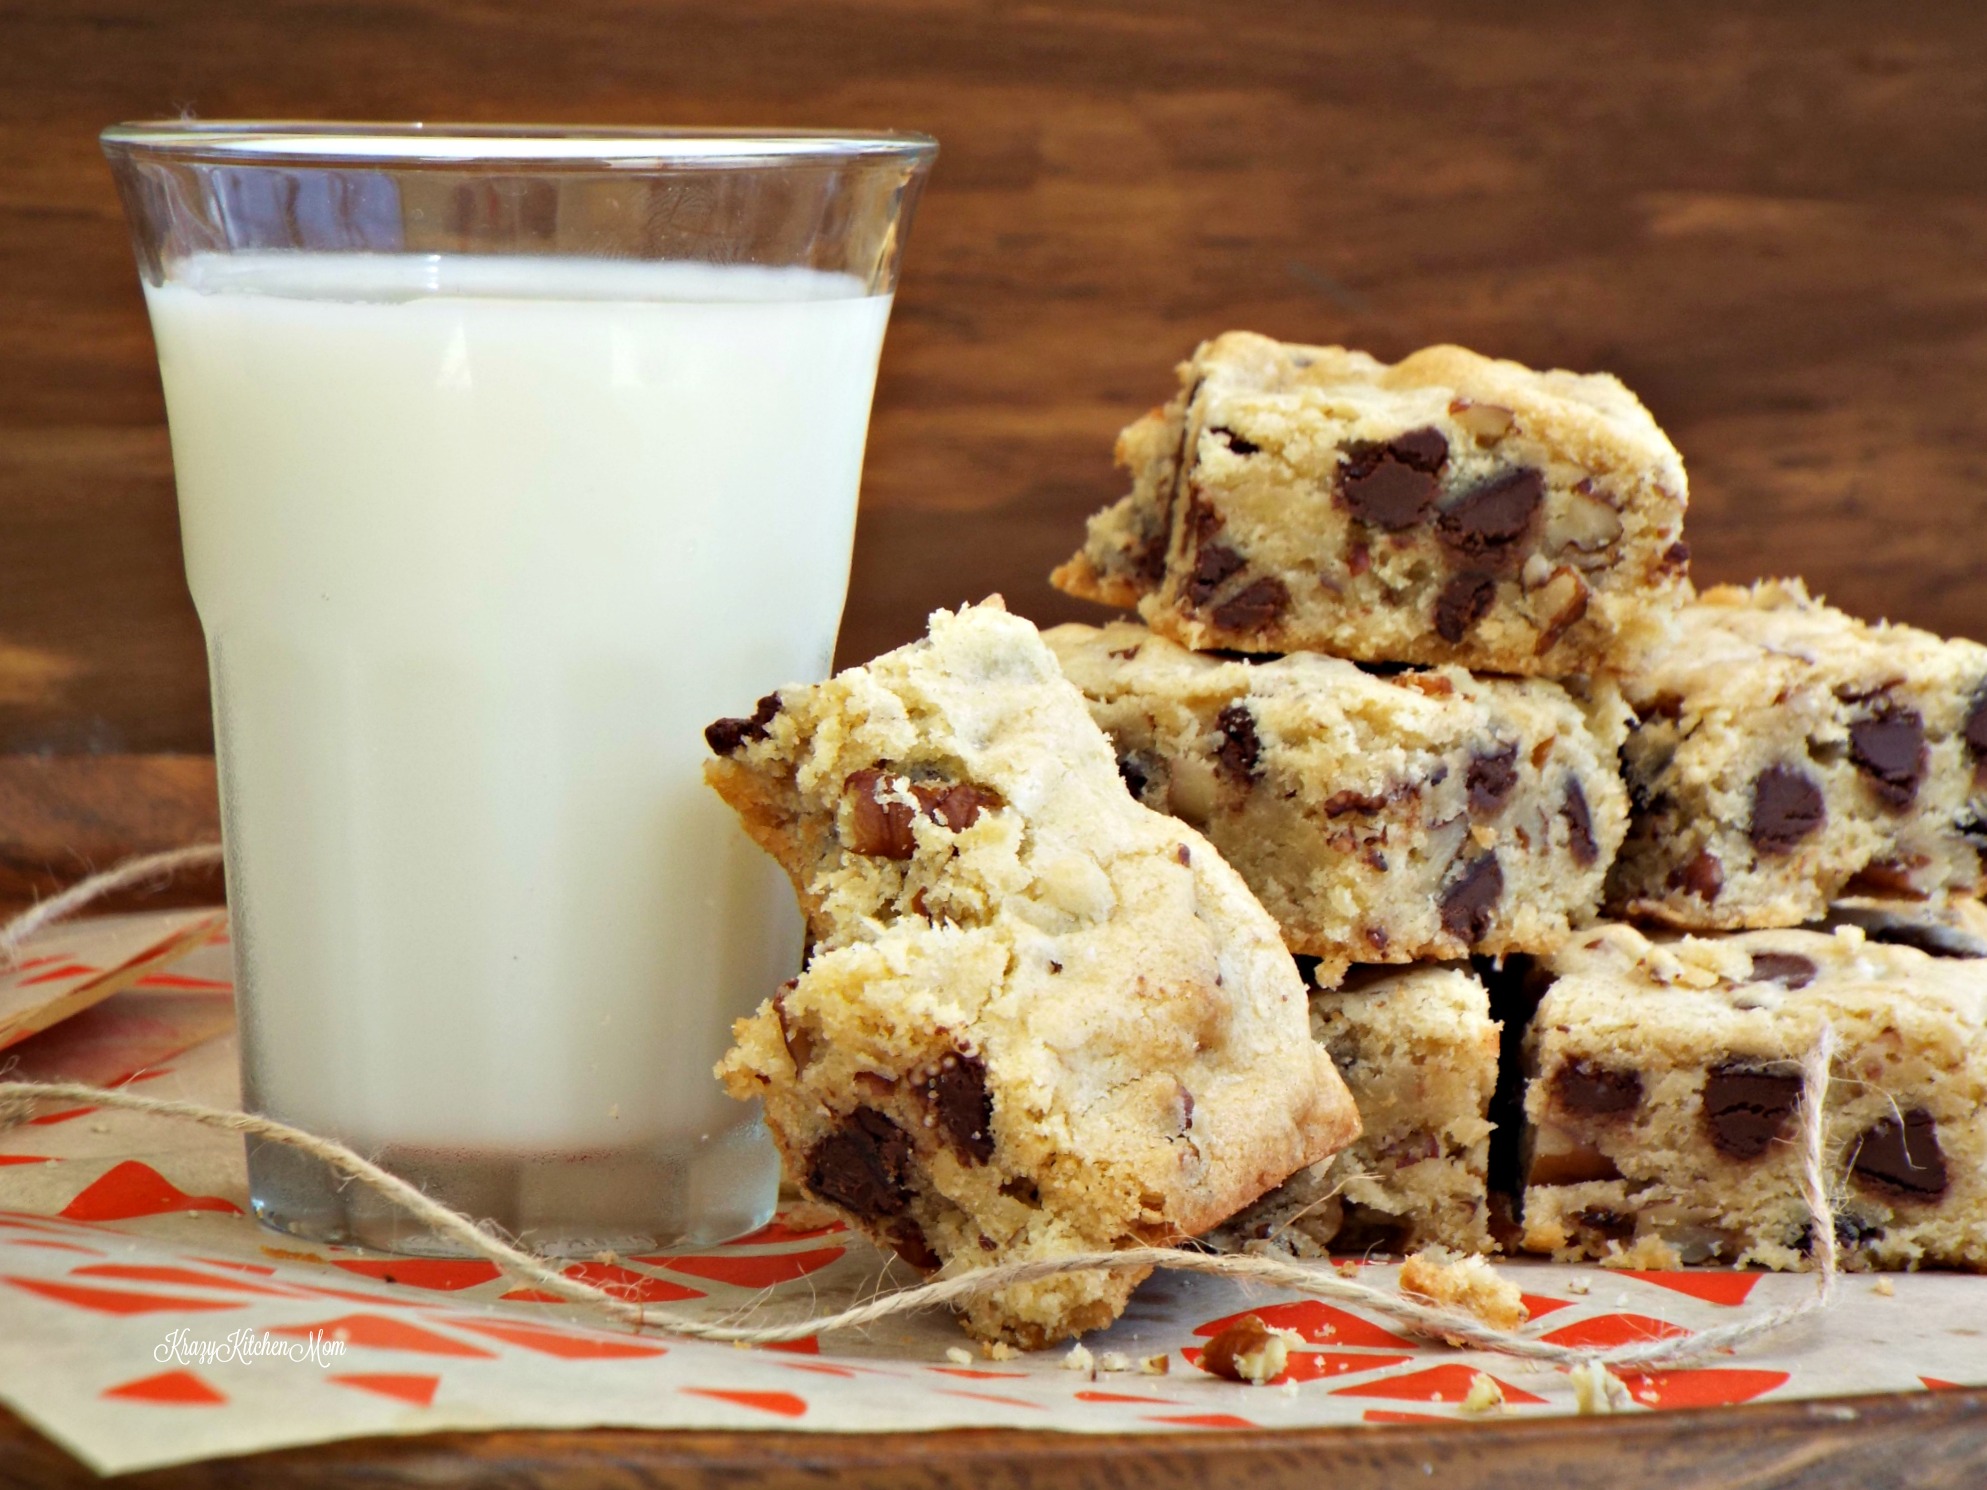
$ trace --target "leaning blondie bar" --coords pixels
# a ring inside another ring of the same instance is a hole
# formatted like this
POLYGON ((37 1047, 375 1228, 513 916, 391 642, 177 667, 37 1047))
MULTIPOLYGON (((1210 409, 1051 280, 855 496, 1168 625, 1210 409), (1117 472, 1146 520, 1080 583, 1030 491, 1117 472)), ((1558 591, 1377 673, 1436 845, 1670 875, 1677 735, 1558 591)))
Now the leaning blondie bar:
MULTIPOLYGON (((1135 803, 1122 788, 1111 749, 1031 624, 989 604, 933 616, 929 637, 816 686, 781 689, 748 716, 713 724, 708 779, 795 882, 813 942, 802 974, 739 1024, 718 1074, 734 1097, 761 1099, 790 1180, 919 1267, 954 1269, 1177 1241, 1209 1229, 1299 1169, 1332 1155, 1356 1134, 1356 1112, 1326 1053, 1309 1039, 1305 987, 1271 920, 1202 836, 1135 803)), ((1079 1273, 1014 1286, 963 1306, 972 1334, 1034 1348, 1111 1322, 1142 1273, 1079 1273)))
POLYGON ((1140 801, 1179 816, 1207 834, 1276 918, 1292 951, 1319 959, 1319 983, 1330 987, 1351 963, 1395 963, 1549 949, 1599 905, 1606 868, 1625 832, 1627 802, 1614 764, 1628 717, 1612 684, 1596 681, 1581 699, 1549 679, 1477 679, 1458 667, 1371 673, 1348 661, 1307 653, 1254 662, 1194 653, 1131 622, 1099 628, 1065 624, 1045 636, 1115 746, 1121 774, 1140 801))
POLYGON ((1693 929, 1791 926, 1821 918, 1831 898, 1871 893, 1934 898, 1980 890, 1987 835, 1987 647, 1897 625, 1869 625, 1809 597, 1797 580, 1711 590, 1682 614, 1677 640, 1622 683, 1638 719, 1622 757, 1635 808, 1629 835, 1612 873, 1609 901, 1624 914, 1693 929))
POLYGON ((1925 1263, 1987 1269, 1987 960, 1933 957, 1910 947, 1870 942, 1859 929, 1759 931, 1655 941, 1623 925, 1588 931, 1541 965, 1547 986, 1526 1034, 1524 1247, 1565 1259, 1592 1258, 1659 1267, 1700 1260, 1796 1269, 1813 1257, 1813 1218, 1802 1196, 1797 1121, 1804 1088, 1799 1064, 1829 1026, 1837 1043, 1825 1108, 1827 1184, 1836 1201, 1829 1221, 1849 1268, 1912 1268, 1925 1263))
POLYGON ((1153 628, 1194 649, 1315 650, 1361 660, 1458 664, 1475 670, 1556 677, 1624 666, 1665 633, 1668 618, 1689 591, 1682 528, 1688 493, 1681 459, 1644 407, 1612 376, 1534 371, 1451 346, 1430 347, 1392 366, 1346 348, 1293 345, 1234 331, 1203 344, 1179 370, 1180 394, 1124 431, 1116 453, 1133 478, 1133 492, 1090 520, 1085 546, 1052 577, 1068 593, 1138 610, 1153 628))
POLYGON ((1499 1033, 1483 983, 1464 965, 1432 965, 1403 969, 1360 969, 1341 988, 1311 994, 1312 1036, 1329 1051, 1359 1108, 1361 1137, 1334 1158, 1300 1172, 1208 1238, 1225 1250, 1276 1249, 1303 1256, 1374 1249, 1405 1253, 1434 1244, 1470 1254, 1493 1251, 1486 1182, 1492 1126, 1488 1112, 1498 1077, 1499 1033))

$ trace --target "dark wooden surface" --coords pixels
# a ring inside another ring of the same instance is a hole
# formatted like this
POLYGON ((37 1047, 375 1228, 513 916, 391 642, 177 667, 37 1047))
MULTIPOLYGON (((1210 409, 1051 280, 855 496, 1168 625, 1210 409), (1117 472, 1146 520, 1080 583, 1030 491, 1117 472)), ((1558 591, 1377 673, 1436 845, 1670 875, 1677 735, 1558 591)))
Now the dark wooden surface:
POLYGON ((1987 8, 1976 3, 1692 0, 1320 3, 993 4, 986 0, 567 0, 0 0, 0 750, 201 751, 210 743, 197 628, 180 578, 159 393, 126 238, 93 135, 107 121, 160 114, 898 126, 934 132, 944 152, 914 234, 879 393, 843 657, 860 658, 915 634, 927 608, 998 590, 1042 620, 1077 614, 1043 579, 1119 482, 1108 461, 1114 431, 1169 390, 1169 366, 1199 338, 1234 325, 1396 354, 1441 338, 1539 363, 1619 371, 1672 430, 1693 471, 1692 544, 1711 579, 1797 569, 1844 604, 1952 630, 1987 635, 1987 294, 1987 8))
MULTIPOLYGON (((1399 354, 1440 339, 1538 363, 1615 370, 1644 396, 1687 456, 1700 580, 1795 571, 1855 610, 1987 637, 1987 10, 1973 1, 1876 7, 1850 0, 1343 4, 994 4, 984 0, 170 0, 0 1, 0 908, 122 855, 213 835, 210 738, 198 631, 180 574, 161 401, 124 229, 93 136, 108 121, 161 114, 905 127, 936 133, 944 152, 914 233, 879 389, 842 659, 860 659, 917 633, 926 609, 995 591, 1044 622, 1084 613, 1043 580, 1119 482, 1108 461, 1114 431, 1169 390, 1171 364, 1199 338, 1233 326, 1399 354)), ((297 1451, 132 1480, 146 1486, 545 1485, 1389 1486, 1975 1486, 1987 1481, 1987 1392, 1814 1406, 1446 1430, 1114 1440, 981 1432, 894 1438, 635 1433, 458 1435, 297 1451)), ((75 1464, 0 1412, 0 1484, 80 1484, 75 1464)), ((164 899, 211 897, 211 880, 168 886, 164 899)))
MULTIPOLYGON (((596 1432, 508 1432, 375 1440, 217 1461, 118 1479, 129 1490, 373 1490, 500 1484, 522 1490, 716 1490, 1200 1490, 1214 1486, 1272 1490, 1602 1490, 1973 1490, 1987 1482, 1987 1390, 1593 1419, 1169 1436, 1079 1436, 985 1430, 905 1435, 848 1435, 596 1432)), ((95 1482, 81 1468, 0 1409, 0 1484, 32 1490, 64 1490, 95 1482)))

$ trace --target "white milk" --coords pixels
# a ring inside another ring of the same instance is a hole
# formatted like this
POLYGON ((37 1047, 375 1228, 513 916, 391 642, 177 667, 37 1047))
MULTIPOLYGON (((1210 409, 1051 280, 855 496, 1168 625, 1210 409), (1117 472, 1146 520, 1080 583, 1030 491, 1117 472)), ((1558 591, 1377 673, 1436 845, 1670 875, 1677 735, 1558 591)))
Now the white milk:
POLYGON ((492 1159, 668 1160, 740 1124, 710 1073, 732 1021, 793 972, 800 942, 789 889, 700 779, 704 726, 781 683, 825 677, 843 604, 869 405, 889 304, 845 277, 790 270, 524 259, 272 254, 191 259, 148 297, 164 377, 190 585, 209 641, 250 1097, 276 1116, 359 1145, 492 1159))

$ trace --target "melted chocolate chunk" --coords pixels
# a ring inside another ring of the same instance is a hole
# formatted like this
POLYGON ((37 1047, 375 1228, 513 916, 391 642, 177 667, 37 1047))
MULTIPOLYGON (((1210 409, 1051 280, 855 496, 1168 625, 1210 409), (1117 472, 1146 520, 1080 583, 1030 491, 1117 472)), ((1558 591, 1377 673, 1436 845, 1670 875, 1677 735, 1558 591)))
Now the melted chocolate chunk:
POLYGON ((1598 860, 1598 846, 1593 831, 1593 824, 1589 805, 1578 780, 1569 776, 1561 813, 1568 826, 1568 844, 1570 853, 1576 864, 1582 867, 1591 867, 1598 860))
POLYGON ((851 1114, 845 1125, 816 1144, 807 1158, 807 1186, 814 1194, 864 1219, 900 1215, 911 1199, 912 1148, 908 1137, 886 1117, 868 1107, 859 1107, 851 1114))
POLYGON ((770 724, 781 708, 780 695, 775 691, 758 700, 753 714, 746 718, 722 718, 709 725, 704 732, 708 747, 719 756, 730 756, 747 743, 767 738, 770 724))
POLYGON ((1795 953, 1763 951, 1751 955, 1751 980, 1757 982, 1777 982, 1792 990, 1799 990, 1809 985, 1818 974, 1817 965, 1808 957, 1795 953))
POLYGON ((1851 758, 1880 798, 1891 807, 1900 809, 1911 804, 1926 771, 1928 762, 1922 717, 1913 709, 1888 702, 1868 717, 1854 722, 1849 727, 1851 758))
POLYGON ((1226 774, 1243 781, 1253 780, 1259 773, 1261 747, 1253 716, 1243 704, 1230 704, 1218 714, 1217 725, 1223 739, 1215 753, 1217 763, 1226 774))
POLYGON ((916 844, 912 826, 915 810, 910 804, 894 800, 880 800, 877 794, 888 774, 879 766, 855 771, 845 780, 844 791, 851 801, 847 846, 852 853, 895 860, 908 860, 914 855, 916 844))
POLYGON ((1661 567, 1667 571, 1687 570, 1692 555, 1687 543, 1680 539, 1667 548, 1662 557, 1661 567))
POLYGON ((1713 1147, 1725 1156, 1747 1160, 1757 1159, 1787 1133, 1802 1093, 1802 1077, 1764 1069, 1741 1062, 1724 1062, 1708 1071, 1702 1094, 1701 1116, 1713 1147))
POLYGON ((1449 935, 1470 943, 1480 940, 1489 930, 1494 909, 1501 897, 1504 884, 1502 870, 1495 853, 1483 855, 1472 861, 1441 891, 1440 922, 1449 935))
POLYGON ((1261 447, 1230 429, 1219 426, 1212 426, 1208 432, 1223 440, 1232 452, 1239 456, 1246 456, 1259 453, 1261 447))
POLYGON ((1861 1185, 1896 1200, 1933 1200, 1943 1195, 1948 1187, 1948 1175, 1932 1116, 1921 1107, 1905 1113, 1901 1123, 1896 1116, 1887 1117, 1863 1133, 1851 1164, 1851 1173, 1861 1185))
POLYGON ((923 1088, 926 1100, 931 1103, 939 1127, 963 1162, 984 1164, 994 1156, 994 1141, 991 1130, 992 1100, 986 1085, 986 1066, 981 1058, 961 1052, 946 1056, 923 1088))
POLYGON ((1338 494, 1355 519, 1386 531, 1402 531, 1425 520, 1439 493, 1439 473, 1449 453, 1446 438, 1434 428, 1423 428, 1403 435, 1384 445, 1364 444, 1352 446, 1338 477, 1338 494))
POLYGON ((1963 727, 1963 737, 1976 758, 1987 760, 1987 686, 1983 686, 1975 696, 1969 713, 1963 727))
POLYGON ((1827 815, 1821 790, 1802 770, 1777 764, 1762 771, 1753 783, 1753 798, 1748 833, 1754 847, 1765 854, 1785 854, 1822 826, 1827 815))
POLYGON ((1707 849, 1699 851, 1690 861, 1671 872, 1666 881, 1669 888, 1683 891, 1710 903, 1717 899, 1722 890, 1723 878, 1721 861, 1707 849))
POLYGON ((1349 790, 1342 790, 1333 794, 1321 804, 1321 809, 1327 818, 1334 818, 1351 813, 1366 815, 1379 811, 1387 805, 1388 797, 1384 794, 1364 794, 1349 790))
POLYGON ((1198 549, 1194 571, 1186 583, 1186 597, 1195 606, 1205 606, 1224 582, 1244 567, 1244 558, 1229 545, 1220 543, 1205 543, 1198 549))
POLYGON ((1610 1115, 1633 1111, 1639 1104, 1644 1090, 1640 1073, 1601 1066, 1582 1059, 1576 1059, 1557 1068, 1551 1079, 1552 1098, 1564 1111, 1593 1115, 1610 1115))
POLYGON ((1273 624, 1281 618, 1289 605, 1289 592, 1283 580, 1274 576, 1263 576, 1211 610, 1211 618, 1216 627, 1231 632, 1256 631, 1273 624))
POLYGON ((1531 528, 1544 496, 1543 476, 1536 470, 1520 467, 1491 478, 1470 489, 1438 514, 1435 525, 1439 539, 1453 552, 1472 561, 1474 566, 1498 569, 1515 567, 1519 545, 1531 528))
POLYGON ((1518 775, 1516 766, 1517 746, 1511 743, 1495 753, 1475 755, 1469 763, 1466 780, 1469 804, 1472 813, 1481 816, 1494 816, 1505 806, 1517 783, 1518 775))
POLYGON ((1490 609, 1495 600, 1496 582, 1492 575, 1478 570, 1466 570, 1451 577, 1444 585, 1435 602, 1434 617, 1437 634, 1451 644, 1459 642, 1490 609))

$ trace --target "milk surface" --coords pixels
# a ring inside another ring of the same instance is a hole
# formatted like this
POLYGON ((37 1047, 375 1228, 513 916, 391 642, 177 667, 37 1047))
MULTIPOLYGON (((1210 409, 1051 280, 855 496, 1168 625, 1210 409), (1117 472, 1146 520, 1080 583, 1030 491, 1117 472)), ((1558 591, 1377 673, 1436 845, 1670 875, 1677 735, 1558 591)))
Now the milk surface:
POLYGON ((358 1145, 551 1158, 692 1149, 741 1121, 709 1073, 734 1019, 793 973, 801 936, 789 889, 700 779, 704 726, 781 684, 825 677, 843 604, 870 396, 890 302, 849 278, 799 270, 538 259, 276 253, 192 258, 147 293, 164 377, 190 586, 209 641, 249 1098, 278 1117, 358 1145))

